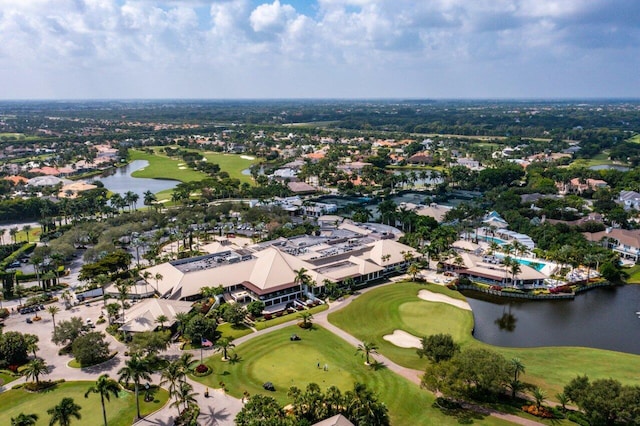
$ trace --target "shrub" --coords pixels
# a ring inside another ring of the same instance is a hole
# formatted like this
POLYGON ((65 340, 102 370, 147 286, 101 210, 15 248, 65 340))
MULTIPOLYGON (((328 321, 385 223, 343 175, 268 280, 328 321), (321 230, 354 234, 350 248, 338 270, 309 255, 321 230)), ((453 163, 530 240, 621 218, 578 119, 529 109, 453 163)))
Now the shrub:
POLYGON ((538 407, 535 405, 526 405, 522 407, 523 411, 538 417, 551 419, 555 417, 554 416, 552 412, 546 408, 542 406, 538 407))
POLYGON ((264 317, 265 320, 270 320, 272 319, 272 315, 270 314, 265 314, 264 317))
POLYGON ((199 377, 207 376, 213 372, 213 370, 206 365, 204 364, 199 364, 193 371, 193 375, 199 377))
POLYGON ((4 308, 0 309, 0 319, 2 319, 7 318, 10 314, 9 310, 7 308, 4 308))

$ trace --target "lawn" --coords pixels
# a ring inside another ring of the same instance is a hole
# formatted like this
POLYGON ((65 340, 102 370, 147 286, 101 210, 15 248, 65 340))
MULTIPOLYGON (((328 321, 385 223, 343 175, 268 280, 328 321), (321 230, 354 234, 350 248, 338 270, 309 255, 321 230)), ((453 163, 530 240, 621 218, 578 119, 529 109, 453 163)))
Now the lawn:
MULTIPOLYGON (((33 226, 29 231, 28 240, 30 242, 35 242, 39 241, 39 239, 41 232, 41 227, 37 226, 33 226)), ((27 231, 26 233, 20 225, 19 230, 14 238, 18 242, 27 242, 27 231)), ((8 231, 6 235, 9 235, 8 231)))
POLYGON ((243 157, 244 156, 233 154, 228 154, 213 152, 205 152, 204 155, 208 162, 218 164, 221 170, 227 172, 231 178, 237 178, 242 182, 253 183, 253 180, 251 176, 242 174, 243 170, 247 169, 252 165, 259 161, 252 156, 247 156, 255 159, 251 160, 243 157))
POLYGON ((587 167, 606 165, 612 165, 617 164, 608 158, 609 154, 608 150, 603 152, 598 154, 592 158, 588 159, 580 159, 576 160, 572 163, 571 163, 570 167, 587 167))
MULTIPOLYGON (((8 423, 9 419, 16 416, 21 412, 26 414, 35 413, 40 417, 36 425, 47 425, 50 417, 47 413, 47 409, 54 407, 65 397, 70 397, 82 407, 81 411, 82 419, 74 424, 102 424, 102 411, 99 395, 91 394, 88 398, 84 398, 84 394, 93 383, 88 381, 78 381, 58 384, 55 389, 39 393, 30 393, 22 389, 14 389, 0 394, 0 418, 4 419, 3 424, 8 423)), ((133 393, 122 390, 118 398, 111 398, 111 402, 106 402, 106 408, 109 426, 120 426, 131 425, 136 413, 136 406, 133 393)), ((144 392, 140 396, 141 415, 149 414, 163 407, 168 399, 168 392, 160 388, 156 393, 154 401, 149 403, 144 402, 144 392)))
POLYGON ((640 371, 640 356, 598 349, 571 347, 513 348, 494 347, 475 340, 471 334, 473 327, 473 313, 445 304, 422 301, 416 297, 419 290, 425 288, 459 298, 464 298, 458 293, 432 284, 400 283, 379 288, 361 295, 345 308, 329 315, 330 322, 362 340, 372 341, 379 345, 380 352, 399 364, 420 370, 426 366, 426 360, 421 360, 416 354, 414 349, 401 349, 381 338, 396 329, 404 330, 417 336, 424 336, 447 331, 464 347, 483 347, 498 351, 508 359, 519 357, 526 367, 525 381, 542 387, 551 399, 563 389, 564 385, 576 376, 586 374, 591 378, 615 378, 626 384, 639 384, 638 375, 632 372, 640 371))
POLYGON ((627 140, 630 142, 637 143, 640 143, 640 134, 637 134, 627 140))
MULTIPOLYGON (((252 394, 260 393, 272 396, 282 404, 290 403, 287 393, 289 387, 294 385, 302 389, 306 387, 308 383, 315 382, 324 390, 333 385, 339 387, 343 392, 352 388, 353 383, 361 382, 377 392, 380 398, 389 408, 392 424, 403 425, 434 425, 457 424, 457 419, 444 415, 432 407, 434 396, 387 369, 374 370, 364 365, 362 357, 355 354, 355 348, 323 328, 315 326, 313 330, 302 330, 294 325, 253 339, 234 349, 241 359, 238 363, 222 362, 220 353, 204 361, 215 371, 211 375, 194 379, 212 388, 218 388, 223 381, 229 394, 241 398, 245 390, 252 394), (270 380, 276 388, 275 392, 264 391, 261 384, 270 380), (298 334, 302 340, 293 342, 288 339, 292 333, 298 334), (324 364, 328 364, 328 371, 324 370, 324 364)), ((493 418, 485 418, 482 424, 509 424, 493 418)))
POLYGON ((140 170, 133 172, 132 176, 138 178, 168 179, 177 180, 183 182, 200 181, 208 176, 204 173, 187 168, 179 169, 184 162, 182 160, 170 158, 167 156, 158 152, 151 154, 137 150, 130 150, 130 160, 145 160, 149 162, 148 166, 140 170))
POLYGON ((625 281, 630 284, 640 284, 640 265, 636 265, 624 271, 629 274, 629 278, 625 281))
POLYGON ((242 324, 236 326, 229 323, 225 323, 218 326, 216 330, 221 333, 222 337, 226 337, 232 339, 236 339, 245 335, 252 333, 252 330, 248 327, 246 325, 242 324))
MULTIPOLYGON (((257 330, 260 330, 284 323, 295 319, 299 319, 298 316, 301 312, 294 312, 296 313, 287 314, 280 317, 276 317, 269 320, 256 322, 254 326, 257 330)), ((305 311, 312 314, 321 312, 328 309, 328 305, 322 304, 305 311)))
POLYGON ((11 382, 17 379, 18 377, 14 375, 4 371, 0 371, 0 386, 11 382))

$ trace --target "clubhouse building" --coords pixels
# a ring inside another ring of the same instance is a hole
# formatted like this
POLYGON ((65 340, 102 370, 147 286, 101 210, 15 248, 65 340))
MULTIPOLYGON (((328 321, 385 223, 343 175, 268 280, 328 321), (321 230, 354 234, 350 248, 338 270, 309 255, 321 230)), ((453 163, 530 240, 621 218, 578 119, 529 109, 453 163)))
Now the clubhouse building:
POLYGON ((322 291, 323 286, 330 282, 343 285, 349 282, 360 285, 403 271, 420 254, 411 247, 397 242, 396 238, 401 234, 397 229, 378 224, 357 224, 347 220, 338 225, 324 225, 317 235, 305 235, 287 239, 283 238, 240 248, 226 241, 213 243, 203 248, 210 253, 202 256, 168 262, 145 269, 155 277, 158 273, 162 278, 156 281, 152 279, 150 284, 162 298, 174 300, 194 300, 200 298, 201 288, 222 286, 225 290, 224 297, 227 301, 242 303, 259 300, 265 304, 265 311, 276 312, 292 302, 313 299, 322 291), (303 269, 311 279, 312 285, 305 289, 296 280, 297 272, 303 269))

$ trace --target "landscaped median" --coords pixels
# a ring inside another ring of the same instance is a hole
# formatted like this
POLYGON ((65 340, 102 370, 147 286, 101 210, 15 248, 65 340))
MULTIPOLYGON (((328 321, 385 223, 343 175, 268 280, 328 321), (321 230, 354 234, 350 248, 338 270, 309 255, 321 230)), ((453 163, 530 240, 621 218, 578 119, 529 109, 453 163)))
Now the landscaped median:
MULTIPOLYGON (((36 393, 31 393, 22 388, 9 390, 0 394, 0 419, 4 419, 2 424, 8 424, 10 418, 15 417, 20 413, 31 414, 37 414, 39 418, 37 425, 44 425, 49 424, 49 415, 46 411, 59 403, 64 397, 73 398, 74 402, 82 407, 80 411, 82 418, 76 424, 97 425, 102 423, 102 410, 99 396, 84 397, 85 393, 95 383, 88 381, 75 381, 58 384, 44 392, 36 393)), ((105 401, 107 416, 108 426, 127 426, 131 425, 136 415, 136 407, 134 393, 124 390, 119 391, 118 398, 112 397, 109 402, 105 401)), ((141 392, 139 398, 142 416, 152 413, 165 405, 168 400, 168 391, 159 388, 155 393, 153 402, 144 402, 144 392, 141 392)))
POLYGON ((550 400, 562 391, 564 386, 578 375, 588 375, 590 379, 605 378, 614 378, 625 384, 637 384, 637 379, 628 371, 640 371, 640 356, 597 349, 574 347, 515 348, 495 347, 475 340, 472 335, 473 313, 444 303, 426 302, 418 297, 419 291, 425 289, 463 300, 464 296, 445 287, 436 285, 405 282, 378 288, 361 295, 344 308, 329 315, 329 321, 361 340, 375 343, 379 347, 378 351, 395 362, 406 367, 422 370, 426 367, 428 360, 417 357, 415 349, 399 347, 382 338, 399 329, 418 337, 442 333, 450 334, 463 348, 476 347, 489 348, 502 354, 506 359, 519 358, 527 368, 523 380, 545 390, 550 400))
MULTIPOLYGON (((213 369, 213 373, 205 377, 191 377, 195 380, 211 388, 224 387, 229 394, 237 398, 242 398, 246 391, 249 395, 262 394, 272 396, 282 405, 291 403, 287 393, 291 385, 303 389, 310 383, 317 383, 324 392, 329 386, 336 386, 344 392, 353 388, 355 382, 363 383, 376 392, 389 409, 392 425, 451 425, 459 423, 456 418, 446 416, 432 406, 435 400, 432 394, 383 367, 376 369, 364 365, 362 356, 353 346, 321 327, 314 325, 312 329, 302 330, 296 324, 255 338, 233 349, 237 356, 236 360, 222 361, 222 354, 217 354, 204 360, 206 365, 213 369), (262 388, 265 382, 273 382, 276 391, 267 391, 262 388), (291 340, 291 334, 297 334, 301 340, 291 340)), ((485 417, 482 424, 508 424, 496 418, 485 417)))

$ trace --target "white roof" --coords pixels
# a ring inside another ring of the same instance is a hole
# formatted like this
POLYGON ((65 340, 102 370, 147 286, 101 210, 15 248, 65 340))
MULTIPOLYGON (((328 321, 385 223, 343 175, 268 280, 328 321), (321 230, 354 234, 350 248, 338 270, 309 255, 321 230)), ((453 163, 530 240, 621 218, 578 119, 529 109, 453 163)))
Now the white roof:
POLYGON ((190 311, 192 306, 191 302, 151 298, 153 299, 146 299, 130 308, 125 315, 126 322, 120 328, 120 330, 131 332, 137 332, 152 331, 158 327, 157 318, 161 315, 165 315, 169 320, 163 324, 169 327, 175 323, 176 319, 176 314, 190 311))

